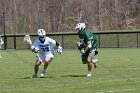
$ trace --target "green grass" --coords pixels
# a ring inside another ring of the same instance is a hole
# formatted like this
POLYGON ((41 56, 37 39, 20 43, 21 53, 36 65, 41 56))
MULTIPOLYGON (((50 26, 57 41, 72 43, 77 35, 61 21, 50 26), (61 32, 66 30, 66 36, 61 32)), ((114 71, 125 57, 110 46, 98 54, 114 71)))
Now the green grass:
MULTIPOLYGON (((62 55, 56 54, 55 58, 49 66, 47 70, 46 77, 44 78, 38 78, 32 79, 30 78, 33 73, 33 67, 35 59, 35 54, 32 53, 28 50, 15 50, 17 51, 11 50, 6 51, 2 50, 1 52, 3 57, 0 61, 0 93, 140 93, 140 55, 139 57, 140 49, 136 48, 132 49, 133 48, 127 48, 115 49, 108 48, 104 49, 99 49, 99 54, 97 57, 99 60, 98 67, 97 69, 93 69, 93 73, 92 71, 93 76, 89 78, 90 77, 86 77, 87 71, 87 66, 82 64, 79 56, 79 52, 76 50, 65 50, 62 55)), ((40 66, 39 75, 43 66, 43 65, 40 66)))

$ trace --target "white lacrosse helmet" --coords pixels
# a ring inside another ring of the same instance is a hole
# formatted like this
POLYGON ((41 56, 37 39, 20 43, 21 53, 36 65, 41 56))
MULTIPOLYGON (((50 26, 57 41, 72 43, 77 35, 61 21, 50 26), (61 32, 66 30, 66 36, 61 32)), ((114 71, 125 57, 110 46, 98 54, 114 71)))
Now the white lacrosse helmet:
POLYGON ((37 30, 38 32, 38 36, 40 37, 44 37, 46 34, 45 30, 43 29, 39 29, 37 30))
POLYGON ((39 40, 42 42, 46 41, 45 40, 46 33, 44 29, 38 29, 38 32, 39 40))
POLYGON ((86 24, 84 23, 78 23, 75 28, 77 32, 78 31, 79 33, 79 31, 83 31, 86 27, 86 24))

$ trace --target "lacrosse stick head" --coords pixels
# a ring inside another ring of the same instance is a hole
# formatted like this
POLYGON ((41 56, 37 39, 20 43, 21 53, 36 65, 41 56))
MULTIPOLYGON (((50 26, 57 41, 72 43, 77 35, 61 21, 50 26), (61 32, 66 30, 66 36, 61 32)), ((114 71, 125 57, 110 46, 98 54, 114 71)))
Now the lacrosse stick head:
POLYGON ((30 40, 30 35, 26 34, 24 37, 23 41, 26 42, 31 45, 32 43, 31 38, 30 40))

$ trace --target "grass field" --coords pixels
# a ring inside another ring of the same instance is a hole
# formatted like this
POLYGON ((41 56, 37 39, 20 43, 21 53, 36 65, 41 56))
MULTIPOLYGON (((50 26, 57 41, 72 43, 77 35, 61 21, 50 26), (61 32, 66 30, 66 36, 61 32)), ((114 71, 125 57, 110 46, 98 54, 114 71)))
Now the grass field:
MULTIPOLYGON (((30 78, 33 73, 33 67, 35 59, 35 54, 32 53, 28 50, 15 50, 17 51, 11 50, 6 51, 2 50, 1 52, 3 57, 0 61, 0 93, 140 93, 140 49, 136 48, 130 49, 132 48, 123 48, 119 49, 115 48, 114 49, 108 48, 104 49, 99 49, 99 54, 97 57, 99 60, 98 67, 97 69, 93 69, 93 73, 92 71, 93 76, 91 77, 86 77, 87 71, 87 66, 82 64, 80 60, 79 53, 77 50, 65 50, 62 55, 56 54, 55 58, 49 66, 46 73, 46 77, 44 78, 38 78, 32 79, 30 78)), ((39 75, 43 66, 43 65, 41 65, 40 68, 39 75)))

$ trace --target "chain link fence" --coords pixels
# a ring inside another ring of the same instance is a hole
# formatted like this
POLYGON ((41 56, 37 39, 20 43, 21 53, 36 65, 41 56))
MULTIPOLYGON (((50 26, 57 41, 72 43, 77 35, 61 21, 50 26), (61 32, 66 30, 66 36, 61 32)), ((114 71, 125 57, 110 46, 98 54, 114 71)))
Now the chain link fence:
MULTIPOLYGON (((98 47, 101 48, 139 48, 140 46, 140 31, 135 31, 131 32, 94 32, 95 36, 96 35, 98 43, 98 47)), ((62 33, 64 34, 58 33, 60 34, 47 34, 47 36, 61 43, 65 50, 66 49, 77 49, 76 46, 76 42, 80 41, 79 40, 79 38, 77 34, 78 33, 62 33)), ((4 45, 2 47, 2 49, 8 50, 6 49, 29 49, 29 45, 25 42, 23 42, 24 35, 3 35, 2 37, 4 41, 4 45)), ((29 35, 31 36, 31 40, 34 42, 37 37, 37 35, 29 35)))

